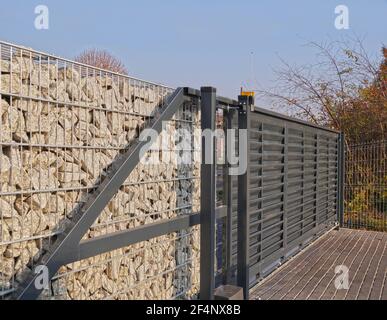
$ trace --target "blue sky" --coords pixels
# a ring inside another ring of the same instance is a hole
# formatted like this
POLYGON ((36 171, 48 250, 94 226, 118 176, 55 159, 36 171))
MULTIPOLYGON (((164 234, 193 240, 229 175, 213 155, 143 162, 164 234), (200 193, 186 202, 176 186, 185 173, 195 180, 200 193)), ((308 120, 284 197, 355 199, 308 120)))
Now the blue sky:
POLYGON ((64 57, 71 58, 88 48, 102 48, 110 51, 124 62, 132 76, 173 86, 186 86, 199 87, 203 85, 216 86, 221 94, 232 97, 236 96, 242 83, 251 78, 251 52, 254 52, 253 75, 263 87, 272 85, 273 75, 272 69, 279 65, 279 55, 292 63, 312 62, 314 58, 304 44, 309 41, 322 41, 338 39, 355 33, 365 39, 365 47, 371 52, 377 54, 383 43, 387 45, 387 0, 292 0, 266 0, 262 1, 244 0, 140 0, 113 0, 107 1, 93 0, 68 0, 64 1, 44 0, 6 0, 1 3, 0 16, 0 39, 64 57), (35 7, 41 4, 47 5, 50 11, 50 30, 39 31, 34 28, 35 7), (341 3, 349 7, 350 30, 338 30, 334 28, 335 7, 341 3))

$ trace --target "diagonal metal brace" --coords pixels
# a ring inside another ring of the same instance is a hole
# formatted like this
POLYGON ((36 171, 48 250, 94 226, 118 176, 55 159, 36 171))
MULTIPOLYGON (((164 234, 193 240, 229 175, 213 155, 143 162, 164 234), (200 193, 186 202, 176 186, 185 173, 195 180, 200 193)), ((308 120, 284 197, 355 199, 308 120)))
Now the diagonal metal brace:
MULTIPOLYGON (((69 263, 74 255, 74 251, 79 252, 79 244, 83 237, 100 215, 103 210, 132 172, 139 163, 142 149, 146 147, 147 141, 141 141, 138 139, 131 145, 125 153, 120 155, 116 158, 102 183, 90 194, 86 200, 75 213, 73 218, 66 227, 64 232, 60 234, 46 253, 39 258, 35 265, 38 266, 43 266, 47 267, 49 281, 52 279, 61 267, 69 263)), ((159 135, 162 130, 162 122, 171 120, 178 109, 185 101, 190 100, 184 94, 184 89, 179 87, 170 97, 167 103, 151 121, 146 129, 154 129, 159 135)), ((40 275, 35 273, 34 270, 29 270, 15 292, 13 298, 21 300, 36 300, 44 289, 35 285, 40 275)))

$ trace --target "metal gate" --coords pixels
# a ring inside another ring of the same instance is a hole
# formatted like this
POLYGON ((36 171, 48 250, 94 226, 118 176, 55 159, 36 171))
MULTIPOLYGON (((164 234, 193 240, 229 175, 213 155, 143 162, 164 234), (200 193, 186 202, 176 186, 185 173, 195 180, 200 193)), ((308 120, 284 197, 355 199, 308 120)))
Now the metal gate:
POLYGON ((310 242, 320 234, 335 226, 337 222, 339 204, 338 185, 339 152, 340 138, 338 133, 316 127, 279 116, 274 114, 270 115, 264 110, 254 109, 249 120, 249 167, 247 186, 249 220, 249 248, 250 284, 253 284, 298 251, 300 247, 310 242))
MULTIPOLYGON (((223 110, 224 128, 247 129, 247 172, 238 176, 230 176, 228 172, 232 165, 227 162, 223 169, 223 174, 218 175, 222 182, 221 193, 217 182, 218 192, 223 195, 223 203, 227 210, 227 216, 217 223, 213 222, 213 231, 217 226, 216 266, 215 279, 211 279, 214 270, 205 261, 201 261, 202 267, 211 269, 211 274, 202 274, 204 283, 229 284, 236 284, 244 289, 244 295, 247 300, 251 287, 324 233, 338 226, 343 216, 344 136, 338 132, 253 106, 253 98, 241 96, 238 101, 231 102, 226 108, 218 103, 217 108, 223 110), (223 242, 224 246, 218 244, 223 242)), ((208 256, 212 262, 210 247, 202 247, 202 254, 208 256)), ((200 290, 206 298, 211 297, 210 286, 200 290)), ((205 241, 206 244, 215 234, 211 234, 205 241)), ((202 205, 202 218, 205 211, 202 205)))

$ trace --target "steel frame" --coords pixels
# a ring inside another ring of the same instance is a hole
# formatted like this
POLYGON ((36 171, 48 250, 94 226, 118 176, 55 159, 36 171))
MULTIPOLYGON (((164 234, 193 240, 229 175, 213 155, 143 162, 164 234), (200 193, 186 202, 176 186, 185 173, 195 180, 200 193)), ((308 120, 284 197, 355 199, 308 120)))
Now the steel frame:
MULTIPOLYGON (((139 227, 81 241, 83 237, 118 190, 124 183, 139 161, 140 151, 147 141, 138 141, 132 144, 124 154, 118 156, 112 165, 105 180, 98 186, 94 188, 87 188, 92 190, 83 204, 75 210, 75 216, 64 232, 55 233, 56 239, 48 251, 37 261, 36 265, 48 267, 50 281, 55 276, 60 267, 65 265, 147 240, 170 233, 185 229, 201 224, 203 230, 207 230, 214 236, 216 219, 226 218, 229 214, 227 206, 215 207, 215 175, 211 174, 215 169, 215 148, 213 148, 213 164, 203 166, 202 177, 207 177, 206 171, 213 177, 211 183, 201 183, 207 190, 202 190, 202 194, 211 194, 208 198, 202 197, 202 208, 210 208, 208 212, 202 209, 200 213, 195 213, 139 227)), ((216 89, 205 87, 200 91, 190 88, 179 88, 172 94, 162 112, 158 117, 150 118, 149 128, 153 129, 160 133, 162 129, 162 122, 171 120, 177 110, 184 102, 199 98, 202 102, 202 113, 206 119, 209 107, 212 115, 202 122, 203 128, 214 129, 216 108, 218 104, 228 109, 231 107, 238 108, 238 103, 233 100, 216 96, 216 89)), ((43 290, 36 287, 35 282, 39 275, 28 270, 22 278, 24 279, 10 298, 21 300, 32 300, 37 299, 43 290)), ((203 256, 202 265, 214 269, 214 261, 215 239, 202 232, 202 241, 205 239, 201 252, 203 256), (209 240, 213 238, 212 247, 207 245, 209 240)), ((204 272, 205 277, 210 274, 210 281, 202 279, 201 283, 209 283, 209 287, 201 286, 201 299, 212 299, 215 282, 214 273, 204 272)))
MULTIPOLYGON (((136 228, 81 241, 83 237, 138 163, 140 151, 146 142, 138 141, 129 147, 125 153, 117 157, 104 181, 92 191, 86 202, 78 208, 71 223, 63 233, 58 234, 56 240, 47 253, 40 258, 36 265, 44 265, 48 268, 50 280, 54 277, 61 266, 88 258, 127 246, 198 225, 201 225, 201 252, 200 299, 212 299, 215 286, 215 229, 216 219, 225 218, 227 222, 226 227, 226 274, 222 281, 232 283, 233 237, 232 223, 234 219, 232 209, 233 204, 232 183, 229 175, 225 181, 226 205, 216 209, 215 147, 211 152, 212 164, 201 164, 201 213, 194 213, 136 228)), ((254 107, 252 101, 240 96, 239 101, 217 96, 215 87, 203 87, 200 91, 190 88, 179 88, 171 96, 167 104, 158 116, 150 120, 148 127, 161 133, 163 121, 171 120, 178 108, 185 102, 193 99, 200 100, 202 129, 216 129, 216 108, 222 108, 225 112, 227 128, 231 129, 233 117, 238 113, 238 128, 247 130, 250 141, 251 113, 260 114, 315 129, 337 134, 338 132, 320 127, 263 109, 254 107)), ((250 274, 266 273, 296 253, 287 251, 286 247, 268 259, 260 261, 272 266, 268 269, 262 270, 262 264, 251 265, 250 256, 250 200, 249 185, 251 168, 248 155, 248 172, 238 177, 238 207, 237 220, 238 224, 237 243, 237 284, 243 288, 245 300, 249 298, 249 290, 253 283, 250 274)), ((344 136, 340 134, 340 144, 338 156, 338 166, 337 215, 341 223, 343 218, 344 152, 344 136)), ((13 297, 19 299, 37 299, 42 290, 36 288, 34 284, 39 275, 28 272, 13 297)), ((294 241, 300 249, 327 229, 326 225, 316 227, 294 241)), ((284 193, 286 194, 287 182, 285 177, 284 193)), ((289 142, 285 140, 286 154, 289 142)), ((284 224, 288 228, 288 221, 286 216, 284 224)), ((317 151, 320 143, 317 138, 317 151)), ((201 149, 205 150, 204 140, 201 149)), ((285 217, 287 208, 283 209, 285 217)), ((228 162, 225 170, 229 170, 228 162)), ((286 136, 289 129, 286 126, 286 136)), ((203 151, 202 158, 206 158, 203 151)))

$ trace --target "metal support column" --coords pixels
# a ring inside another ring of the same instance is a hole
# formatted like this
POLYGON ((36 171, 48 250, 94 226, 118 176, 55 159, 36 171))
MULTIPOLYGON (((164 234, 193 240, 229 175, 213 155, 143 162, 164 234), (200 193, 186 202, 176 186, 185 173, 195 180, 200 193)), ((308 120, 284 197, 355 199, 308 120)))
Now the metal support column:
MULTIPOLYGON (((244 151, 247 163, 247 168, 246 172, 238 177, 238 243, 237 281, 237 285, 243 288, 244 294, 244 299, 249 300, 249 295, 250 280, 249 273, 249 250, 250 230, 249 207, 249 179, 250 181, 249 172, 249 164, 250 160, 249 153, 247 149, 248 142, 244 151)), ((239 130, 247 130, 247 139, 249 139, 250 117, 251 107, 252 101, 250 97, 240 96, 239 101, 241 105, 241 109, 239 110, 238 123, 239 130)), ((243 143, 240 138, 238 143, 243 143)), ((239 153, 239 157, 244 156, 239 153)))
POLYGON ((216 214, 215 210, 216 202, 216 174, 215 170, 216 166, 216 147, 216 139, 214 134, 216 127, 216 89, 211 87, 203 87, 201 90, 201 124, 202 134, 206 130, 211 130, 211 141, 205 139, 205 134, 202 135, 202 146, 201 183, 201 230, 200 271, 200 300, 214 300, 215 278, 215 234, 216 214), (206 144, 211 143, 211 148, 206 144))

